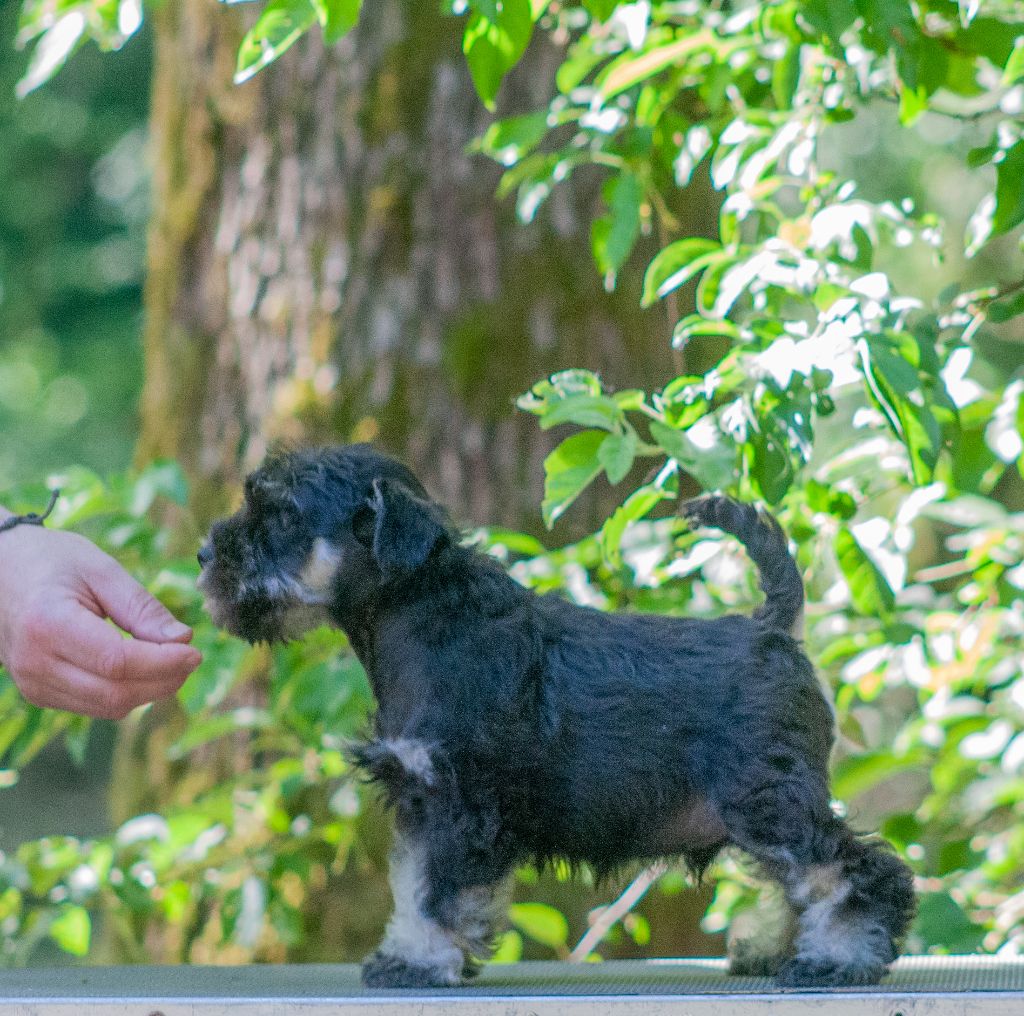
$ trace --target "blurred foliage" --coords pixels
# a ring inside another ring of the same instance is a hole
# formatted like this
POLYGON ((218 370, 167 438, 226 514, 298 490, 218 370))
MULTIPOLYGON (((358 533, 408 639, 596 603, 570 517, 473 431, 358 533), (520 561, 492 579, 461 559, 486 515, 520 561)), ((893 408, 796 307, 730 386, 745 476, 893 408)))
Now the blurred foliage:
MULTIPOLYGON (((0 61, 0 264, 0 433, 0 491, 11 483, 37 479, 47 471, 76 461, 101 469, 124 468, 132 453, 135 428, 124 424, 132 412, 141 380, 140 322, 147 198, 143 153, 148 109, 149 49, 143 41, 123 57, 114 76, 98 54, 83 54, 52 87, 20 101, 15 98, 16 61, 9 56, 0 61)), ((15 33, 17 5, 0 5, 0 37, 8 47, 15 33)))
MULTIPOLYGON (((591 231, 594 263, 610 288, 623 272, 644 271, 644 301, 665 304, 681 370, 657 392, 609 392, 594 374, 572 370, 538 383, 520 402, 545 427, 567 428, 548 461, 544 517, 553 526, 590 483, 623 484, 622 505, 593 537, 554 553, 518 534, 492 533, 489 541, 523 583, 597 606, 709 616, 756 603, 754 578, 734 544, 685 529, 668 511, 678 494, 715 488, 771 504, 793 537, 809 589, 808 647, 836 692, 840 744, 835 771, 836 802, 858 824, 878 825, 915 867, 922 902, 910 949, 1020 951, 1024 945, 1024 577, 1024 286, 1018 236, 1024 217, 1024 3, 932 0, 752 3, 470 0, 451 9, 465 20, 465 53, 482 100, 493 107, 503 78, 539 31, 565 51, 547 108, 492 124, 478 149, 507 168, 501 187, 525 221, 541 213, 551 192, 573 173, 602 174, 606 207, 591 231), (716 236, 682 236, 673 209, 679 190, 707 178, 721 199, 716 236), (660 248, 649 264, 640 264, 641 237, 660 248)), ((0 926, 9 959, 23 958, 30 937, 48 934, 71 952, 87 947, 88 909, 107 897, 123 934, 143 948, 147 921, 180 928, 183 958, 205 958, 230 944, 233 956, 275 957, 301 934, 301 892, 343 861, 357 805, 339 748, 368 705, 362 678, 331 636, 274 651, 266 711, 221 710, 224 690, 252 675, 254 652, 215 635, 198 617, 190 564, 176 570, 147 552, 165 538, 131 510, 137 479, 94 494, 105 505, 94 530, 198 627, 207 662, 182 693, 189 728, 174 750, 187 759, 206 737, 246 736, 267 747, 261 770, 236 777, 178 815, 133 819, 109 843, 28 843, 6 863, 0 926)), ((353 23, 359 4, 271 0, 256 17, 240 53, 239 76, 257 72, 317 23, 333 38, 353 23)), ((520 903, 499 955, 515 959, 524 936, 565 957, 573 935, 556 909, 520 903)), ((85 9, 114 11, 118 4, 57 2, 26 5, 26 36, 42 45, 72 13, 85 21, 66 54, 88 36, 107 44, 85 9)), ((80 722, 44 717, 10 702, 12 767, 51 733, 82 737, 80 722)), ((744 870, 726 860, 705 925, 715 931, 752 900, 744 870)), ((651 930, 630 914, 614 931, 642 942, 651 930)), ((655 892, 677 892, 681 877, 673 870, 655 892)))
MULTIPOLYGON (((287 949, 306 938, 301 904, 343 865, 353 839, 360 798, 340 749, 366 717, 370 691, 354 657, 341 651, 345 639, 324 629, 300 644, 268 650, 250 647, 215 630, 202 612, 195 561, 173 557, 168 533, 146 519, 157 498, 185 504, 185 480, 175 464, 157 463, 140 474, 104 480, 81 467, 49 478, 65 491, 53 516, 53 525, 73 527, 116 556, 177 614, 195 627, 195 644, 204 652, 204 665, 183 685, 178 697, 186 722, 167 752, 171 760, 203 765, 203 747, 218 739, 241 735, 252 739, 262 765, 218 783, 170 814, 134 816, 107 839, 93 842, 55 836, 23 844, 13 855, 0 859, 0 965, 26 963, 39 941, 48 936, 75 956, 88 951, 92 916, 103 911, 122 954, 144 961, 147 934, 154 923, 175 940, 182 960, 208 961, 232 946, 235 958, 283 959, 287 949), (267 680, 266 706, 219 708, 236 683, 258 678, 267 680)), ((18 770, 49 740, 62 735, 74 757, 83 758, 91 722, 25 704, 5 676, 0 687, 0 760, 0 787, 15 782, 18 770)), ((44 489, 27 488, 12 506, 37 502, 44 489)))

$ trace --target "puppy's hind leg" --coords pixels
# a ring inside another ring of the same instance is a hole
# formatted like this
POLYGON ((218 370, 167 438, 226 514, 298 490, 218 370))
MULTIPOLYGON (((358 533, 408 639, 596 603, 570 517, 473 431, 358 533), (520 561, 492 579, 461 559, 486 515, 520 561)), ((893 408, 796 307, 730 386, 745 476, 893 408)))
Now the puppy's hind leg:
POLYGON ((795 950, 794 941, 797 930, 796 914, 785 897, 783 890, 775 884, 765 884, 760 889, 756 905, 733 918, 728 931, 727 942, 728 970, 731 975, 747 977, 774 977, 785 964, 793 958, 795 950))
POLYGON ((898 955, 899 946, 916 908, 910 869, 882 842, 857 837, 843 824, 836 820, 833 860, 811 865, 792 874, 787 889, 790 899, 799 910, 796 956, 778 973, 778 982, 787 986, 869 984, 878 982, 898 955))
POLYGON ((778 983, 788 986, 839 986, 877 983, 897 956, 899 944, 910 922, 914 907, 912 876, 902 861, 878 842, 858 838, 832 812, 825 796, 800 783, 775 783, 747 795, 724 815, 732 840, 760 862, 766 874, 779 882, 797 919, 793 955, 777 973, 778 983))

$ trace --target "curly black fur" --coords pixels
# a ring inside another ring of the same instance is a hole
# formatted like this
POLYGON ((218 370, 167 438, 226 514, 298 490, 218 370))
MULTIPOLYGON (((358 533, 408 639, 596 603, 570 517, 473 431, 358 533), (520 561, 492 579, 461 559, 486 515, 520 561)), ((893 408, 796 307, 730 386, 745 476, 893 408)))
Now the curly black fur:
MULTIPOLYGON (((503 890, 517 864, 558 858, 604 871, 665 856, 680 856, 699 871, 726 845, 741 847, 782 887, 794 930, 785 955, 770 958, 784 984, 863 983, 879 979, 894 958, 914 905, 907 868, 881 844, 856 837, 831 809, 827 767, 833 737, 831 709, 794 632, 804 603, 802 582, 781 530, 772 518, 722 497, 706 497, 683 507, 689 519, 737 535, 759 568, 766 601, 753 617, 732 615, 710 620, 604 613, 523 589, 488 556, 464 545, 446 514, 405 467, 364 445, 295 453, 269 461, 247 484, 246 503, 236 515, 215 525, 201 557, 211 614, 224 626, 250 640, 287 638, 325 620, 345 631, 369 676, 378 704, 372 734, 356 753, 359 762, 394 803, 397 832, 392 874, 396 911, 381 949, 367 963, 366 981, 372 985, 456 984, 466 964, 486 953, 502 915, 503 890)), ((750 963, 750 945, 736 949, 750 963)))

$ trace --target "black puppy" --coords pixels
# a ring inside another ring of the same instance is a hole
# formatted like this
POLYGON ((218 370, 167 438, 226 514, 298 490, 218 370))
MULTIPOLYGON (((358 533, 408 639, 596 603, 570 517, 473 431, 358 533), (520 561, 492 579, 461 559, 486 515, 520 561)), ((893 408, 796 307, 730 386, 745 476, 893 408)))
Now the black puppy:
POLYGON ((344 629, 369 676, 378 703, 373 734, 357 751, 358 761, 383 788, 397 812, 391 876, 395 908, 384 941, 363 967, 366 985, 399 987, 455 985, 487 955, 506 908, 508 886, 516 865, 562 858, 606 872, 630 863, 674 855, 699 872, 728 844, 743 848, 781 888, 784 924, 765 925, 771 939, 762 947, 740 940, 731 947, 733 972, 774 974, 785 986, 875 983, 894 959, 914 907, 911 877, 904 864, 881 843, 856 836, 831 809, 827 766, 833 738, 831 709, 797 640, 803 601, 802 581, 775 520, 723 497, 706 497, 684 506, 692 524, 714 526, 739 538, 760 570, 766 601, 751 617, 732 615, 710 620, 603 613, 521 588, 489 557, 460 543, 458 531, 407 468, 364 445, 275 456, 246 481, 244 507, 215 526, 199 556, 209 612, 217 623, 251 642, 293 638, 322 622, 344 629))

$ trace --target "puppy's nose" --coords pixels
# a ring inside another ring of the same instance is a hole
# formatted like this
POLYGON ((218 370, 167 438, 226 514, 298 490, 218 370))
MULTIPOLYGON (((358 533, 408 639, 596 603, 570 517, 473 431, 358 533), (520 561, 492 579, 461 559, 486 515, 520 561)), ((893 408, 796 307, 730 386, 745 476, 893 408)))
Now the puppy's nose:
POLYGON ((197 556, 198 562, 201 568, 205 568, 213 559, 214 556, 213 551, 209 544, 205 544, 200 547, 197 556))

